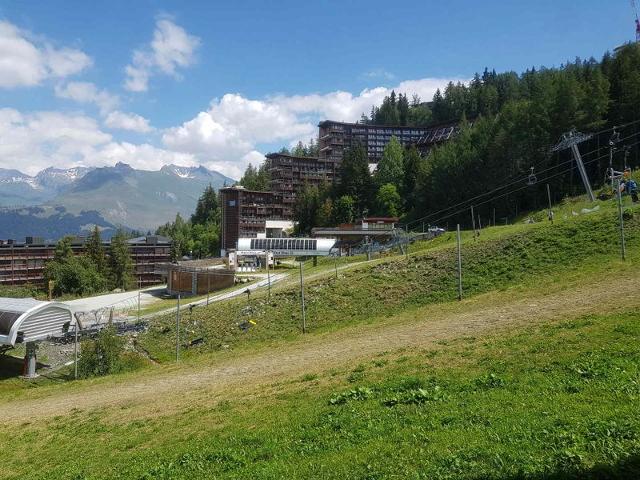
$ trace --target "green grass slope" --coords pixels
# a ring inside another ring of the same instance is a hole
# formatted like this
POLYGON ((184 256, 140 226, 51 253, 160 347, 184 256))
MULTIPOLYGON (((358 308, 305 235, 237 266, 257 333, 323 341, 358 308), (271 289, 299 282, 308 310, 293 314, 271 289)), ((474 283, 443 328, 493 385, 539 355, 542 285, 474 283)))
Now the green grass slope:
MULTIPOLYGON (((617 216, 613 202, 600 202, 604 208, 593 213, 559 219, 555 224, 542 223, 485 229, 478 240, 473 240, 469 232, 464 232, 463 259, 463 288, 465 297, 494 290, 533 288, 541 281, 564 283, 571 281, 572 276, 615 275, 620 255, 617 216)), ((341 272, 337 278, 330 274, 306 284, 305 293, 308 330, 318 332, 360 322, 370 322, 404 311, 437 302, 447 302, 457 298, 456 252, 453 234, 447 234, 434 241, 415 246, 411 256, 385 259, 341 272)), ((197 338, 204 338, 204 343, 197 348, 186 350, 185 355, 251 344, 257 341, 274 341, 298 335, 301 327, 300 289, 295 285, 275 289, 269 302, 264 293, 247 304, 246 298, 196 309, 192 315, 184 315, 185 327, 182 341, 186 344, 197 338), (246 333, 237 325, 249 319, 256 323, 246 333)), ((169 360, 173 358, 175 345, 175 317, 171 315, 157 320, 148 333, 139 337, 139 342, 156 360, 169 360)), ((626 223, 626 236, 629 264, 640 259, 640 208, 627 206, 627 215, 634 215, 626 223)), ((568 211, 580 206, 570 205, 568 211)))
MULTIPOLYGON (((226 356, 242 364, 254 349, 282 348, 280 358, 286 362, 288 340, 301 349, 299 299, 296 284, 276 285, 269 302, 264 292, 252 298, 214 304, 183 315, 182 344, 202 336, 204 344, 184 349, 182 366, 165 366, 86 382, 52 385, 31 384, 32 391, 12 392, 4 407, 33 398, 63 405, 60 415, 0 425, 0 447, 8 454, 0 471, 1 479, 92 479, 105 478, 164 479, 219 478, 250 479, 304 478, 369 479, 405 478, 426 479, 489 479, 640 478, 640 314, 635 301, 625 307, 627 296, 637 296, 640 254, 640 208, 626 205, 628 262, 620 261, 615 203, 599 201, 600 211, 582 214, 583 204, 571 202, 558 209, 557 222, 485 229, 476 241, 465 231, 463 253, 465 295, 477 299, 456 303, 455 244, 451 234, 414 246, 409 257, 384 258, 342 270, 336 280, 331 271, 331 260, 323 260, 314 271, 323 275, 306 283, 309 342, 338 334, 336 329, 396 321, 419 327, 431 335, 429 313, 438 307, 445 316, 450 305, 462 314, 478 315, 473 305, 490 305, 496 299, 506 309, 512 297, 540 303, 551 290, 563 291, 598 280, 599 287, 614 277, 605 308, 518 324, 518 328, 479 331, 458 329, 445 340, 383 351, 329 368, 310 363, 299 377, 283 375, 271 377, 264 383, 214 389, 204 383, 145 399, 148 404, 136 404, 134 400, 106 403, 96 408, 64 403, 66 393, 119 395, 122 388, 150 389, 154 381, 170 382, 179 372, 187 379, 201 362, 204 370, 226 356), (256 324, 244 333, 236 324, 252 318, 256 324)), ((175 316, 161 317, 146 334, 138 336, 138 344, 163 363, 174 359, 175 316)), ((464 315, 457 320, 459 327, 469 324, 464 315)), ((373 325, 381 336, 390 330, 373 325)))
POLYGON ((381 353, 367 362, 302 377, 238 399, 209 402, 199 396, 187 395, 179 412, 162 412, 155 408, 131 421, 126 405, 113 410, 74 411, 44 422, 26 423, 5 432, 0 442, 11 455, 5 459, 0 478, 75 479, 119 478, 134 479, 190 479, 194 478, 275 479, 283 478, 364 479, 410 478, 439 479, 492 479, 637 478, 640 473, 640 351, 637 341, 640 331, 637 311, 610 315, 589 315, 484 338, 465 337, 428 349, 381 353))

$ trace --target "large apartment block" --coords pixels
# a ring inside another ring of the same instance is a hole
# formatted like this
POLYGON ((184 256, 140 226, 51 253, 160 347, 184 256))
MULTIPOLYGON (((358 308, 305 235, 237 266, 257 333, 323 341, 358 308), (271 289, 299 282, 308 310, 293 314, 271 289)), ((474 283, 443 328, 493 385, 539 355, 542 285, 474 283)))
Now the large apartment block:
POLYGON ((248 238, 279 237, 292 229, 296 196, 307 185, 319 185, 337 180, 344 150, 358 143, 362 144, 368 153, 370 163, 377 163, 382 156, 385 145, 395 136, 404 145, 414 144, 424 153, 437 143, 447 140, 457 132, 455 124, 429 128, 381 126, 324 121, 319 124, 319 158, 300 157, 279 153, 268 154, 265 161, 271 178, 269 192, 250 191, 239 186, 220 189, 220 203, 222 211, 222 244, 223 256, 228 250, 236 248, 238 238, 248 238))
POLYGON ((335 173, 331 162, 313 157, 300 157, 279 153, 266 154, 266 165, 271 177, 270 190, 277 194, 281 195, 284 203, 289 209, 286 213, 292 217, 296 194, 302 190, 306 185, 312 185, 319 186, 326 183, 332 183, 335 173))
POLYGON ((275 234, 292 226, 292 206, 284 204, 282 195, 270 191, 266 192, 248 190, 241 186, 220 188, 219 193, 222 212, 221 227, 221 247, 223 251, 222 256, 229 250, 236 248, 238 238, 243 237, 254 238, 268 233, 275 234))
POLYGON ((266 156, 266 162, 270 177, 270 191, 266 192, 248 190, 240 186, 220 188, 220 203, 222 210, 222 233, 221 245, 224 252, 236 248, 238 238, 279 237, 284 235, 293 228, 294 209, 297 195, 306 185, 319 185, 332 182, 334 178, 333 165, 325 160, 309 157, 300 157, 279 153, 273 153, 266 156))
POLYGON ((366 149, 369 159, 369 163, 377 163, 382 157, 384 148, 394 135, 402 145, 416 144, 424 152, 436 144, 450 139, 457 131, 457 125, 447 125, 430 127, 388 126, 337 122, 328 120, 319 123, 319 160, 331 163, 333 169, 337 172, 345 150, 359 144, 366 149))
MULTIPOLYGON (((33 237, 27 237, 24 242, 15 242, 11 240, 0 241, 0 285, 18 285, 25 284, 44 285, 44 270, 47 262, 54 258, 56 243, 44 242, 41 238, 33 237)), ((165 263, 170 260, 170 239, 158 236, 147 236, 128 240, 130 254, 132 259, 134 279, 143 287, 161 283, 164 279, 156 273, 156 264, 165 263)), ((72 250, 77 256, 85 252, 85 239, 77 238, 72 243, 72 250)), ((106 241, 103 245, 107 253, 110 243, 106 241)))

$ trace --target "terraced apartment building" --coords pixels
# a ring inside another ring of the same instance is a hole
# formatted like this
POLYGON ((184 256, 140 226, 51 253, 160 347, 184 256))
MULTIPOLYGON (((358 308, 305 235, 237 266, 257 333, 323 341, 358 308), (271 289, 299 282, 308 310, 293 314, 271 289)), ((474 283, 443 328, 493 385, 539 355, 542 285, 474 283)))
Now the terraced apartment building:
MULTIPOLYGON (((47 262, 54 258, 56 243, 52 242, 45 242, 42 238, 34 237, 26 237, 24 242, 17 242, 13 240, 0 240, 0 285, 18 285, 31 284, 40 286, 44 284, 44 270, 47 262)), ((157 284, 163 282, 163 277, 156 272, 156 265, 170 261, 171 239, 160 236, 146 236, 127 240, 133 265, 133 273, 135 281, 143 287, 157 284)), ((72 241, 72 251, 77 255, 83 254, 85 250, 85 238, 79 237, 72 241)), ((104 242, 105 253, 109 250, 110 242, 104 242)))
POLYGON ((382 157, 384 148, 394 135, 402 145, 415 145, 424 153, 437 144, 449 140, 458 130, 457 124, 449 124, 430 127, 394 126, 374 125, 355 123, 346 123, 327 120, 319 123, 319 135, 318 139, 319 151, 319 160, 329 163, 333 171, 337 172, 342 161, 345 150, 359 144, 363 146, 367 152, 369 159, 369 163, 377 164, 382 157))
POLYGON ((221 241, 222 257, 231 249, 235 249, 238 238, 259 238, 283 236, 293 229, 294 210, 297 196, 306 185, 318 185, 339 181, 339 171, 345 150, 358 143, 363 145, 367 151, 370 163, 376 164, 381 158, 385 146, 394 135, 404 145, 414 144, 425 155, 433 146, 450 139, 458 130, 457 125, 444 125, 426 128, 402 126, 383 126, 327 121, 319 123, 319 157, 302 157, 281 153, 266 154, 265 164, 270 175, 270 188, 268 192, 251 191, 240 186, 220 188, 220 202, 222 213, 222 236, 221 241))
POLYGON ((313 157, 302 157, 279 153, 271 153, 266 155, 266 163, 270 176, 270 190, 276 194, 282 196, 282 200, 287 208, 286 213, 293 217, 293 208, 295 204, 296 193, 301 192, 305 185, 318 186, 325 184, 329 184, 333 182, 335 175, 332 164, 326 160, 313 157))

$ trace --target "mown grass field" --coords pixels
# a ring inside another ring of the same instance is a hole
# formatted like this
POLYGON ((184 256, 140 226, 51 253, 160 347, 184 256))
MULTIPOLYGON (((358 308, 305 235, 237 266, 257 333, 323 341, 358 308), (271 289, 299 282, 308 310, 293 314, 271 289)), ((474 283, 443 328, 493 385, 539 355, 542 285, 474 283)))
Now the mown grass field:
POLYGON ((12 379, 0 383, 0 409, 16 408, 22 402, 58 402, 59 413, 29 416, 0 426, 0 447, 10 454, 0 470, 0 478, 76 479, 119 478, 260 478, 445 479, 640 478, 640 313, 638 309, 640 250, 640 208, 626 223, 628 262, 619 260, 617 218, 613 202, 600 202, 600 211, 574 216, 571 212, 584 207, 578 203, 566 203, 554 226, 544 222, 486 229, 476 241, 465 231, 463 253, 465 302, 456 302, 455 248, 451 234, 413 246, 410 257, 383 258, 341 270, 336 280, 329 260, 321 261, 306 288, 309 335, 301 336, 298 292, 295 283, 275 285, 269 302, 264 292, 251 298, 223 302, 183 315, 182 364, 172 365, 175 336, 174 315, 159 319, 138 341, 160 364, 125 374, 79 382, 66 382, 56 379, 27 384, 12 379), (234 359, 238 371, 256 355, 277 354, 281 360, 303 358, 293 354, 324 339, 341 338, 371 327, 371 336, 383 340, 398 323, 425 335, 435 330, 434 317, 441 329, 449 317, 459 328, 434 343, 401 347, 395 341, 373 353, 347 359, 296 365, 295 376, 283 373, 237 386, 211 388, 202 372, 234 359), (511 303, 533 311, 555 292, 555 299, 584 284, 592 284, 607 302, 586 315, 562 309, 563 314, 522 320, 502 329, 465 329, 473 317, 496 303, 493 322, 515 314, 511 303), (146 390, 155 385, 193 376, 204 380, 201 384, 182 381, 156 395, 146 390), (74 399, 103 395, 114 400, 75 405, 74 399), (237 325, 248 318, 256 324, 244 333, 237 325), (189 339, 204 338, 202 346, 186 348, 189 339), (144 401, 134 401, 137 387, 144 401))
POLYGON ((70 407, 69 413, 43 422, 26 423, 14 428, 6 443, 12 454, 2 476, 8 478, 469 478, 636 478, 640 471, 640 368, 640 327, 638 311, 612 315, 589 315, 482 338, 465 336, 430 349, 382 352, 368 361, 324 372, 313 371, 278 386, 276 394, 257 391, 251 396, 204 405, 185 399, 182 411, 166 415, 158 413, 129 422, 126 408, 81 412, 70 407))

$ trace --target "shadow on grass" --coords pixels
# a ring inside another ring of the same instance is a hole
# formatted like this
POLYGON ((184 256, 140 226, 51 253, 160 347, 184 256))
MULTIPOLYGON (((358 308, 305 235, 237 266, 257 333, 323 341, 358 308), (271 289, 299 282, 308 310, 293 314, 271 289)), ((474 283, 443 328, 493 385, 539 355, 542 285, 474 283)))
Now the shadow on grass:
MULTIPOLYGON (((18 378, 23 374, 24 364, 23 359, 9 355, 0 355, 0 381, 5 380, 18 378)), ((48 370, 49 365, 43 363, 37 362, 36 366, 37 378, 55 381, 65 381, 70 380, 73 378, 67 370, 67 369, 48 370)))
POLYGON ((537 474, 518 474, 514 475, 489 477, 485 476, 475 477, 478 480, 485 480, 489 479, 498 480, 564 480, 568 479, 573 480, 632 480, 640 479, 640 454, 634 454, 615 462, 604 464, 598 464, 590 468, 586 469, 578 467, 574 468, 568 467, 556 469, 558 470, 537 474))

